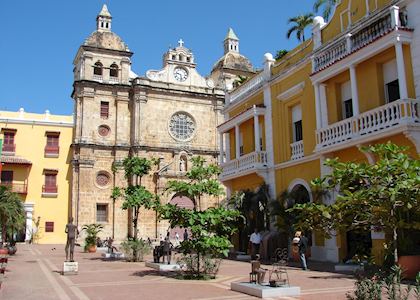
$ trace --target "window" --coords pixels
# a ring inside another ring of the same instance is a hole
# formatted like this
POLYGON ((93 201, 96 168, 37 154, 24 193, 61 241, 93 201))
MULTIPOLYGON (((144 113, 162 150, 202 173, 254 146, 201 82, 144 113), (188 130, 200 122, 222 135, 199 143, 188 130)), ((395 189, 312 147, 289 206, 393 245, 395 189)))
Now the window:
POLYGON ((383 65, 383 75, 384 81, 385 95, 387 102, 388 103, 392 102, 396 100, 400 99, 400 95, 398 78, 398 74, 396 60, 394 59, 384 64, 383 65))
POLYGON ((192 138, 195 131, 195 127, 196 127, 194 119, 189 114, 182 112, 178 112, 173 115, 172 116, 169 122, 169 131, 171 135, 171 136, 177 140, 184 141, 190 140, 192 138))
POLYGON ((56 177, 57 179, 57 173, 52 173, 45 173, 45 183, 43 187, 43 193, 52 194, 56 194, 58 191, 56 177))
POLYGON ((302 130, 302 120, 298 120, 300 121, 294 122, 294 142, 301 141, 303 139, 302 130))
POLYGON ((110 68, 110 77, 118 77, 118 67, 115 63, 111 65, 110 68))
POLYGON ((96 222, 100 222, 105 223, 103 222, 108 222, 108 204, 96 204, 96 222))
POLYGON ((13 182, 13 171, 5 170, 4 169, 1 173, 1 186, 11 186, 13 182))
POLYGON ((45 222, 45 232, 54 232, 54 222, 45 222))
POLYGON ((243 156, 244 154, 243 136, 243 134, 244 133, 240 132, 239 139, 239 152, 240 156, 243 156))
POLYGON ((102 76, 102 67, 103 67, 102 63, 100 63, 99 61, 95 63, 94 66, 94 75, 97 75, 102 76))
POLYGON ((344 118, 350 118, 354 115, 353 114, 352 99, 347 99, 349 100, 345 100, 343 104, 344 104, 344 118))
POLYGON ((352 96, 351 89, 351 83, 352 82, 348 81, 342 84, 341 85, 341 89, 342 109, 342 118, 344 119, 349 118, 353 116, 352 96))
POLYGON ((46 134, 47 138, 47 142, 45 148, 45 155, 48 156, 52 155, 53 156, 57 156, 59 153, 59 132, 47 132, 46 134))
POLYGON ((301 106, 299 105, 297 105, 292 108, 292 124, 293 138, 293 142, 297 142, 302 140, 303 138, 302 123, 302 119, 301 106))
POLYGON ((15 145, 14 143, 15 131, 4 131, 4 137, 3 146, 2 148, 3 152, 15 152, 15 145))
POLYGON ((101 118, 106 119, 108 119, 109 115, 109 102, 101 101, 100 106, 100 114, 101 118))
POLYGON ((386 88, 388 104, 389 103, 397 100, 401 98, 400 97, 399 84, 398 79, 395 80, 386 84, 386 88))

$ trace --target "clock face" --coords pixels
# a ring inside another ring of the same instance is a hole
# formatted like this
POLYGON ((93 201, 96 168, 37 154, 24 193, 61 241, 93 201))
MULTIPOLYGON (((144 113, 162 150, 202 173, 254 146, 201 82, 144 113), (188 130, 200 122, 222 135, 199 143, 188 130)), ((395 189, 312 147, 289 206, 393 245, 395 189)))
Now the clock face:
POLYGON ((183 68, 178 67, 174 69, 174 78, 178 81, 182 82, 186 80, 188 76, 188 72, 183 68))

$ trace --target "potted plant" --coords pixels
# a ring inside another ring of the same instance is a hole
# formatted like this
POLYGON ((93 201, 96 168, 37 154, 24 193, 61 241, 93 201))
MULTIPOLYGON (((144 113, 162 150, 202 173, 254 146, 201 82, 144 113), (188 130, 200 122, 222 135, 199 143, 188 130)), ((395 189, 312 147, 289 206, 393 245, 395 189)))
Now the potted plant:
POLYGON ((82 227, 82 231, 85 230, 87 235, 86 234, 84 249, 86 251, 92 253, 96 252, 96 242, 98 233, 102 231, 103 230, 103 226, 101 224, 97 224, 93 223, 94 224, 87 224, 82 227))

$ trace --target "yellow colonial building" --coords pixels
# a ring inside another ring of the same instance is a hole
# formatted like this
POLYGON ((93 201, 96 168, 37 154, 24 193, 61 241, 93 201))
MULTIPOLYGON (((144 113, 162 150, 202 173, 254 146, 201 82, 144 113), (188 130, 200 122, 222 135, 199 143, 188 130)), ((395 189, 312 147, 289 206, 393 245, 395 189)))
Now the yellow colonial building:
POLYGON ((51 115, 48 110, 43 114, 27 113, 21 108, 18 112, 0 111, 0 128, 3 141, 1 160, 2 167, 0 185, 6 186, 21 196, 26 214, 26 230, 17 235, 18 241, 29 241, 32 237, 38 243, 66 243, 65 226, 68 220, 71 196, 70 192, 71 172, 70 163, 71 157, 70 152, 73 130, 73 116, 51 115))
MULTIPOLYGON (((304 42, 276 62, 270 54, 265 54, 264 70, 226 96, 225 122, 219 126, 220 161, 223 171, 220 178, 228 190, 228 194, 242 190, 254 190, 264 183, 269 185, 271 198, 277 198, 283 191, 306 191, 306 201, 312 201, 310 183, 312 179, 328 174, 330 170, 322 165, 325 159, 335 157, 345 161, 364 161, 372 163, 375 157, 366 156, 359 151, 360 146, 391 141, 400 145, 410 146, 411 154, 416 158, 420 149, 420 91, 420 23, 416 14, 420 13, 420 1, 362 0, 341 0, 337 5, 331 19, 327 24, 322 17, 315 17, 312 29, 312 38, 304 42)), ((337 262, 352 257, 355 253, 352 241, 365 239, 376 256, 381 254, 385 233, 372 231, 367 237, 352 232, 340 233, 330 239, 325 239, 320 235, 312 234, 312 259, 337 262)))

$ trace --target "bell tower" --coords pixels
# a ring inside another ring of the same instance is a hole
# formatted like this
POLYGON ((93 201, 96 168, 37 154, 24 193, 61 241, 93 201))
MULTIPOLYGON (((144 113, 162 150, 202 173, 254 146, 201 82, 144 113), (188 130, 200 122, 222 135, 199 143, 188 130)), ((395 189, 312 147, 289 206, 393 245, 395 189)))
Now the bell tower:
POLYGON ((239 39, 235 33, 234 32, 232 28, 229 28, 228 32, 224 40, 224 54, 226 54, 229 52, 234 52, 239 53, 239 39))
POLYGON ((96 19, 97 23, 97 30, 100 31, 111 31, 111 27, 112 17, 108 9, 106 4, 104 4, 101 10, 96 19))

